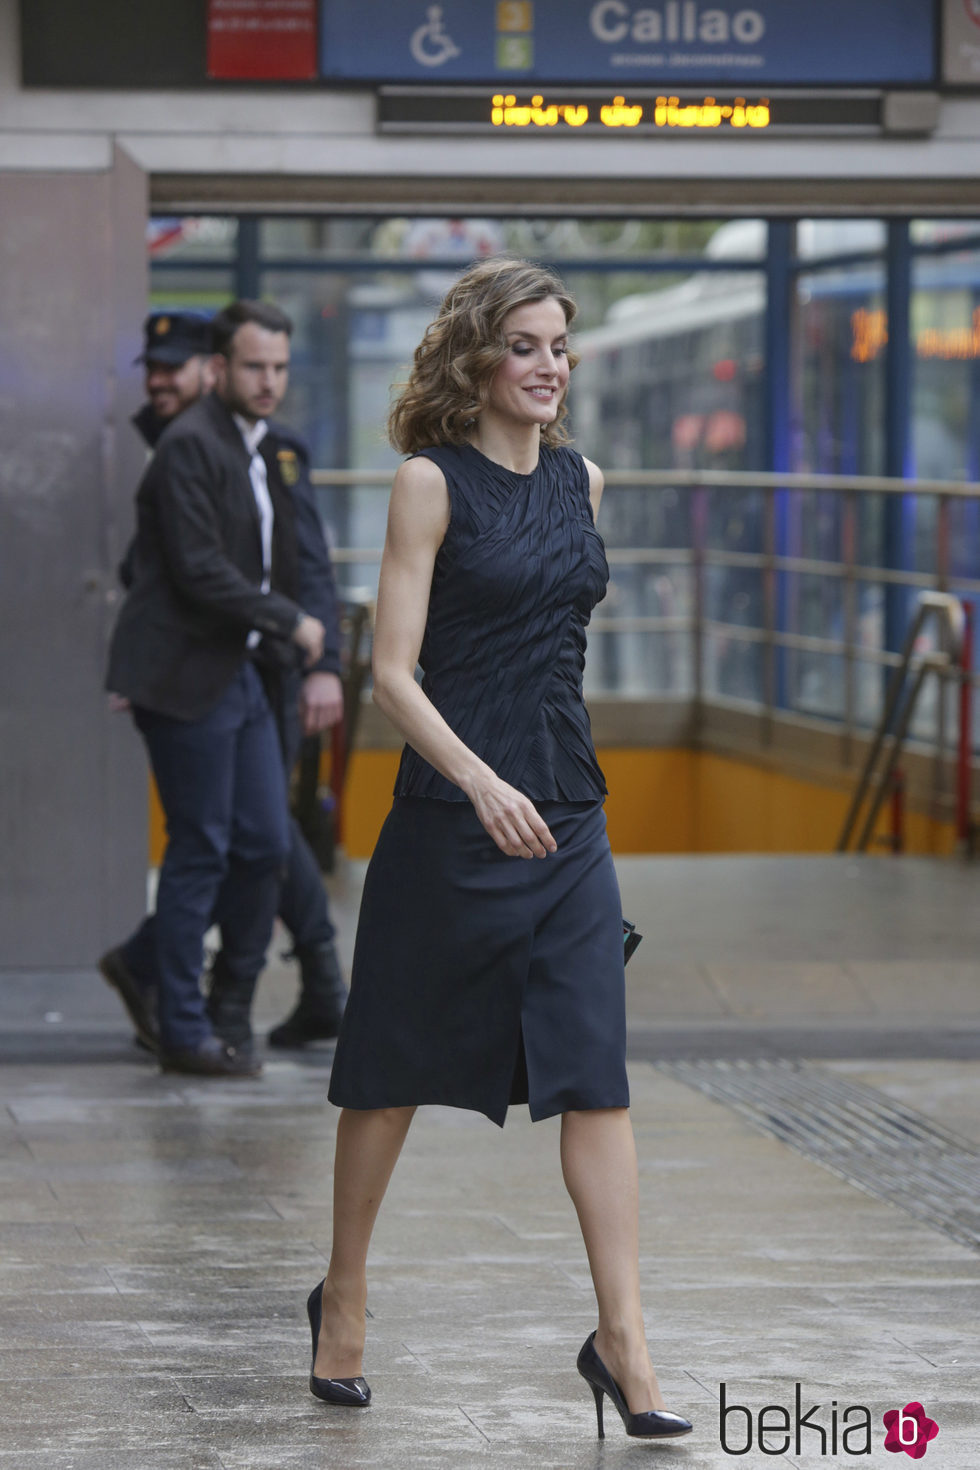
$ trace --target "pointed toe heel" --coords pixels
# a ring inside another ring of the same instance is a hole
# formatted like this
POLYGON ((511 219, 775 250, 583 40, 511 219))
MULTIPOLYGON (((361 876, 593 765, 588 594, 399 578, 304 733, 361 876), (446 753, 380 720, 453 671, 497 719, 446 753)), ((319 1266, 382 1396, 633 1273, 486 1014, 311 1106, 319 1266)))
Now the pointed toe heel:
POLYGON ((578 1356, 577 1367, 580 1374, 589 1384, 593 1391, 597 1416, 598 1438, 604 1439, 603 1412, 603 1397, 607 1394, 621 1417, 627 1436, 650 1438, 680 1437, 692 1431, 693 1425, 680 1415, 667 1411, 647 1411, 634 1414, 629 1409, 622 1392, 595 1350, 593 1332, 586 1340, 578 1356))
POLYGON ((311 1392, 319 1399, 332 1405, 358 1408, 368 1406, 371 1401, 371 1389, 363 1377, 348 1379, 327 1379, 317 1378, 311 1373, 309 1383, 311 1392))
POLYGON ((311 1393, 322 1401, 338 1406, 353 1407, 367 1407, 371 1401, 371 1389, 363 1377, 333 1379, 316 1377, 313 1371, 315 1363, 322 1313, 322 1289, 325 1282, 321 1281, 308 1297, 307 1307, 312 1339, 312 1354, 309 1384, 311 1393))

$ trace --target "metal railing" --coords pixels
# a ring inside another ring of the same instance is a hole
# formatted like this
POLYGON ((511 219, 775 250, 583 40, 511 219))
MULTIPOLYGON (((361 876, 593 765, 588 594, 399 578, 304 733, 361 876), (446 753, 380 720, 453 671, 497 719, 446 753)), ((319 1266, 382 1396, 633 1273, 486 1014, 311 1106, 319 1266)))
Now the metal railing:
MULTIPOLYGON (((676 605, 628 606, 629 598, 610 598, 595 611, 590 630, 625 645, 645 637, 667 637, 683 654, 682 686, 667 688, 655 679, 618 690, 614 684, 590 692, 657 702, 670 694, 755 711, 765 721, 794 714, 831 723, 848 747, 849 737, 865 739, 880 719, 888 674, 902 663, 902 654, 885 648, 881 609, 869 618, 868 605, 876 597, 882 604, 896 587, 910 600, 921 592, 955 593, 962 599, 980 598, 980 535, 965 537, 956 517, 975 514, 980 528, 980 483, 745 471, 617 469, 606 471, 607 490, 600 525, 606 540, 613 585, 647 584, 657 571, 676 578, 683 592, 676 605), (862 548, 876 543, 868 528, 874 500, 914 496, 920 522, 929 521, 913 570, 884 566, 862 548), (670 546, 652 529, 623 537, 616 529, 630 492, 651 492, 642 501, 656 507, 668 493, 678 508, 670 546), (811 578, 825 590, 836 584, 837 617, 806 627, 794 613, 792 588, 802 604, 801 586, 811 578), (806 663, 834 669, 834 697, 799 698, 792 681, 806 663), (726 507, 744 504, 754 505, 754 533, 737 546, 718 527, 726 507), (754 670, 753 687, 726 689, 718 674, 718 647, 732 668, 742 660, 754 670), (754 615, 736 615, 725 594, 740 578, 758 593, 754 615), (786 529, 792 520, 811 526, 822 518, 833 525, 833 535, 816 536, 816 548, 786 529), (966 540, 975 546, 971 564, 964 566, 960 554, 966 540)), ((327 470, 313 476, 325 497, 388 489, 392 471, 327 470)), ((383 503, 378 501, 377 536, 372 545, 340 545, 333 553, 338 564, 361 564, 365 581, 382 554, 383 503)), ((942 723, 943 697, 910 715, 912 738, 933 744, 930 728, 942 723)), ((970 669, 963 686, 974 692, 979 682, 970 669)), ((941 679, 947 687, 954 676, 948 668, 941 679)))
MULTIPOLYGON (((866 801, 868 805, 855 848, 859 853, 868 850, 881 809, 889 795, 896 791, 898 764, 922 689, 930 676, 937 677, 940 683, 963 668, 963 652, 970 646, 965 636, 969 621, 960 599, 944 593, 922 593, 902 649, 899 662, 889 682, 885 706, 862 769, 837 843, 837 852, 847 852, 866 801), (922 630, 933 619, 940 629, 940 650, 916 659, 916 650, 922 630)), ((957 789, 957 813, 968 812, 969 791, 957 789)), ((958 787, 964 772, 963 759, 957 761, 958 787)), ((960 730, 961 741, 969 735, 969 723, 960 730)), ((937 731, 937 744, 943 742, 944 730, 937 731)))

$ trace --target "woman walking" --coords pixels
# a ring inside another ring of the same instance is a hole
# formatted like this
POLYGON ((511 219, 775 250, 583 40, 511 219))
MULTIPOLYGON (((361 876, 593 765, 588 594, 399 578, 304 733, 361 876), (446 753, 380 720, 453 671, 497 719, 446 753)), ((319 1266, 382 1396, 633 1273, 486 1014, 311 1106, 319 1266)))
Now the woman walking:
POLYGON ((373 662, 375 699, 406 739, 393 802, 365 879, 348 1004, 331 1077, 330 1098, 343 1109, 338 1123, 332 1252, 327 1276, 308 1299, 313 1345, 310 1389, 327 1402, 360 1406, 370 1401, 363 1376, 367 1253, 374 1221, 417 1105, 435 1103, 475 1109, 502 1125, 510 1102, 528 1102, 532 1120, 561 1114, 561 1168, 582 1229, 598 1304, 598 1325, 579 1353, 578 1368, 593 1389, 601 1436, 603 1397, 609 1395, 631 1436, 674 1436, 690 1431, 688 1420, 666 1411, 647 1348, 640 1302, 637 1168, 625 1067, 625 1002, 621 905, 601 808, 605 792, 582 695, 586 624, 609 578, 602 543, 593 523, 603 487, 599 469, 563 446, 574 304, 555 275, 523 261, 495 260, 472 267, 451 289, 415 354, 414 371, 390 418, 391 441, 409 457, 395 474, 380 582, 373 662))

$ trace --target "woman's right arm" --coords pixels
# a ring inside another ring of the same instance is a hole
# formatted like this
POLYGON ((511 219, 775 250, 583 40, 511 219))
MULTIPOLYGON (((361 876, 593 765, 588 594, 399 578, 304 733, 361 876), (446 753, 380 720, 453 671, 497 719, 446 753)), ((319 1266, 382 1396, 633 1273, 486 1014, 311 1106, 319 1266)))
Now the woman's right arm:
POLYGON ((425 628, 435 559, 449 524, 449 500, 444 475, 433 462, 421 456, 405 462, 396 473, 390 501, 387 533, 381 569, 372 664, 375 701, 419 755, 468 796, 488 834, 506 855, 543 858, 558 845, 528 797, 505 782, 456 736, 416 683, 415 674, 425 628))

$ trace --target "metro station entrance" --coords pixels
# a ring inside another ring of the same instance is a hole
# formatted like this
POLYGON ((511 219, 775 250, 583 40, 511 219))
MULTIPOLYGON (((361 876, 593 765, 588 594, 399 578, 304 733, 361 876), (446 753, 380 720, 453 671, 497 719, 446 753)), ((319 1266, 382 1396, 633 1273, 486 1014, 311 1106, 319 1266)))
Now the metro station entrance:
MULTIPOLYGON (((464 263, 501 251, 554 265, 579 303, 570 407, 577 444, 608 471, 765 471, 966 480, 980 475, 980 219, 738 218, 473 214, 455 216, 292 214, 158 217, 151 224, 149 246, 153 305, 217 307, 232 294, 271 297, 297 322, 287 416, 307 439, 319 470, 380 473, 376 485, 330 485, 319 492, 342 583, 349 592, 372 595, 384 530, 385 476, 398 462, 383 438, 389 396, 438 302, 464 263)), ((620 484, 608 495, 603 529, 616 561, 591 673, 593 695, 632 701, 690 697, 695 683, 692 649, 672 630, 694 615, 694 568, 678 558, 692 546, 691 498, 673 488, 620 484)), ((883 570, 882 580, 862 582, 857 617, 871 651, 899 648, 907 620, 908 590, 889 578, 925 571, 937 532, 934 502, 869 496, 859 508, 862 561, 883 570)), ((750 488, 714 494, 709 541, 715 557, 701 613, 722 625, 761 629, 764 572, 746 561, 767 552, 762 494, 750 488)), ((812 496, 780 503, 777 550, 784 556, 838 559, 842 506, 812 496)), ((833 718, 841 712, 840 662, 814 651, 787 670, 778 698, 786 710, 833 718)), ((801 574, 786 579, 780 594, 783 631, 817 637, 840 623, 840 586, 801 574)), ((753 704, 763 700, 761 647, 719 632, 724 650, 710 660, 704 694, 753 704)), ((972 508, 962 507, 955 575, 980 578, 976 538, 966 534, 972 508)), ((881 681, 867 680, 861 717, 874 719, 881 681)))
MULTIPOLYGON (((373 596, 384 523, 386 478, 395 461, 382 433, 390 389, 453 274, 470 259, 503 250, 547 261, 560 271, 580 304, 572 410, 577 442, 615 478, 602 514, 614 580, 593 629, 589 697, 605 707, 604 736, 614 746, 646 739, 666 710, 685 711, 697 697, 742 713, 776 705, 791 716, 871 727, 881 709, 884 668, 905 627, 911 587, 930 582, 940 541, 946 546, 950 583, 972 598, 980 587, 976 502, 956 502, 942 528, 935 496, 862 496, 854 531, 862 574, 848 605, 839 549, 849 533, 841 499, 812 490, 780 492, 773 502, 752 485, 714 490, 700 501, 669 475, 778 471, 971 480, 980 472, 980 219, 677 216, 535 213, 400 213, 333 211, 154 214, 142 254, 138 171, 124 171, 126 260, 109 269, 119 298, 112 433, 86 445, 86 470, 70 475, 73 504, 90 520, 91 562, 77 572, 78 525, 65 523, 64 586, 93 624, 85 670, 71 648, 71 678, 84 680, 74 710, 75 753, 94 749, 102 787, 76 781, 60 733, 48 760, 51 805, 89 852, 91 831, 106 834, 96 907, 84 885, 68 884, 57 926, 38 926, 52 847, 62 839, 25 821, 11 847, 21 865, 7 891, 39 897, 11 907, 3 964, 84 964, 140 899, 146 833, 134 807, 145 787, 140 751, 102 711, 101 665, 115 597, 114 565, 126 537, 142 452, 126 421, 141 393, 134 358, 147 305, 217 307, 233 295, 269 296, 296 320, 293 381, 285 413, 309 440, 317 469, 333 474, 318 492, 342 587, 352 596, 373 596), (848 617, 861 648, 850 672, 841 649, 848 617), (774 585, 767 559, 776 554, 787 564, 774 585), (633 472, 667 476, 659 484, 629 482, 633 472), (378 476, 373 483, 343 483, 344 472, 378 476), (774 634, 787 644, 777 658, 766 650, 774 634), (703 622, 699 655, 689 631, 703 622), (704 554, 693 551, 698 516, 704 554)), ((72 328, 79 351, 64 379, 65 404, 89 375, 87 326, 72 328)), ((51 614, 46 582, 39 581, 38 627, 51 614)), ((48 409, 62 411, 50 372, 45 378, 48 409)), ((91 299, 92 310, 118 311, 108 297, 91 299)))
POLYGON ((0 401, 0 542, 15 574, 5 578, 5 836, 0 883, 0 966, 89 966, 141 902, 146 846, 143 754, 123 722, 109 718, 99 683, 143 451, 127 420, 140 403, 139 324, 148 304, 217 306, 233 295, 273 297, 296 319, 296 368, 287 413, 311 442, 324 515, 345 589, 372 596, 392 457, 382 438, 389 389, 454 269, 499 249, 554 263, 581 304, 572 411, 579 442, 610 474, 603 523, 614 580, 594 625, 590 693, 604 745, 649 747, 666 720, 681 747, 706 710, 745 722, 762 738, 794 720, 851 752, 881 712, 883 683, 917 589, 934 585, 976 599, 978 497, 968 482, 980 472, 980 221, 975 190, 980 88, 976 16, 958 0, 856 0, 833 11, 772 0, 704 7, 567 0, 427 6, 424 0, 260 0, 244 5, 177 0, 158 15, 120 0, 1 0, 5 285, 0 401), (832 473, 836 485, 777 477, 832 473), (878 490, 853 476, 891 476, 878 490))

